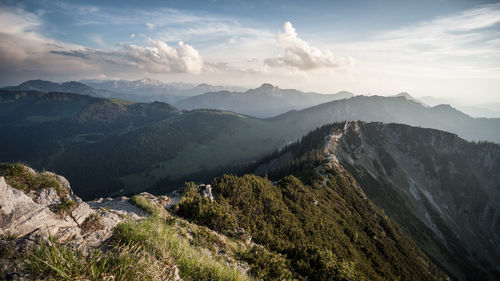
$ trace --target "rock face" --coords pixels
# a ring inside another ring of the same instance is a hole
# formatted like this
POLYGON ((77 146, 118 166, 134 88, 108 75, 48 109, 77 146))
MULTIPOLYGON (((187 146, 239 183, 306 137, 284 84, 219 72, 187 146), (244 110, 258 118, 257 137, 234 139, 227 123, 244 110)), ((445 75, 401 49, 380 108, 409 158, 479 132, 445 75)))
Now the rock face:
POLYGON ((211 201, 215 200, 214 199, 212 193, 212 188, 210 184, 204 185, 206 184, 202 184, 198 186, 198 190, 202 196, 207 198, 211 201))
POLYGON ((50 237, 54 237, 58 242, 74 244, 79 247, 90 247, 97 246, 110 237, 115 226, 125 219, 137 220, 148 214, 127 202, 127 198, 110 199, 103 202, 94 201, 87 203, 72 193, 69 183, 63 176, 56 176, 59 182, 71 192, 62 200, 55 189, 51 188, 33 190, 26 193, 16 189, 7 184, 4 177, 0 177, 0 237, 20 237, 32 241, 39 239, 46 240, 50 237), (63 200, 70 207, 64 212, 57 212, 57 206, 61 206, 63 200), (90 224, 86 221, 90 219, 96 220, 91 229, 87 229, 90 224))
POLYGON ((482 276, 482 280, 493 280, 499 277, 500 259, 500 185, 500 146, 492 143, 470 143, 452 134, 436 130, 419 128, 396 124, 353 122, 336 125, 326 140, 326 152, 331 164, 342 165, 354 176, 368 196, 372 200, 403 226, 424 251, 431 255, 460 280, 470 280, 474 276, 482 276))
MULTIPOLYGON (((77 224, 71 220, 62 219, 49 209, 48 205, 44 205, 34 202, 32 198, 20 191, 9 186, 5 181, 4 177, 0 177, 0 235, 23 236, 31 234, 38 234, 43 237, 47 237, 50 235, 54 235, 58 234, 60 229, 68 229, 77 227, 77 224)), ((52 191, 42 192, 47 196, 40 198, 40 202, 47 202, 52 203, 51 197, 52 191)), ((39 194, 35 194, 37 199, 39 194)))

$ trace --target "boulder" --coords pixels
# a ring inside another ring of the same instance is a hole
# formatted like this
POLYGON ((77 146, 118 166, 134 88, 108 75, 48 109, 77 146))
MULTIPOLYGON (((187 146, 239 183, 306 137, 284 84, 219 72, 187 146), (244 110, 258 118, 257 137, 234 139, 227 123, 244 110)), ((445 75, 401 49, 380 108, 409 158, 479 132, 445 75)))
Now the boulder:
POLYGON ((86 218, 94 212, 87 203, 83 202, 77 205, 77 206, 71 213, 71 217, 78 225, 79 226, 84 222, 86 218))
POLYGON ((61 204, 61 199, 54 188, 46 188, 48 189, 43 189, 33 190, 27 193, 28 196, 32 198, 34 202, 45 206, 54 206, 60 204, 61 204))
POLYGON ((78 225, 73 221, 63 220, 49 209, 48 206, 34 202, 32 198, 20 191, 9 186, 5 181, 4 177, 0 177, 0 235, 7 235, 24 236, 29 234, 36 233, 45 239, 50 235, 57 236, 60 229, 69 229, 78 225))
POLYGON ((210 184, 204 185, 206 184, 202 184, 198 186, 198 189, 200 193, 202 196, 207 198, 211 201, 215 200, 214 199, 212 193, 212 189, 210 184))

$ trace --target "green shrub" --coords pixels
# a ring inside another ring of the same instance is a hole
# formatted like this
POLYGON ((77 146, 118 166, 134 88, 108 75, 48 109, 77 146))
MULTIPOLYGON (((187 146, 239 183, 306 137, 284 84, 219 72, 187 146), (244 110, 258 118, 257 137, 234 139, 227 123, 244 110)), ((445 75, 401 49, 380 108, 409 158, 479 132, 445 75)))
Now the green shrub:
POLYGON ((245 261, 250 265, 250 274, 260 280, 291 280, 292 276, 291 272, 288 269, 287 260, 282 256, 276 253, 268 251, 263 248, 258 246, 255 246, 247 251, 240 254, 240 258, 245 261))
POLYGON ((257 248, 241 256, 250 263, 251 273, 260 279, 277 280, 287 277, 286 272, 293 272, 293 278, 304 280, 440 280, 443 276, 405 233, 393 223, 378 209, 366 199, 352 179, 332 168, 324 167, 323 172, 329 178, 324 184, 321 177, 309 177, 310 186, 295 176, 282 177, 275 187, 267 178, 250 175, 239 177, 228 175, 212 180, 212 190, 215 200, 211 202, 197 193, 192 186, 188 186, 178 206, 178 214, 192 221, 209 227, 214 230, 228 234, 234 233, 235 228, 243 228, 245 235, 249 235, 254 242, 264 246, 269 254, 260 253, 257 248), (424 258, 428 263, 422 264, 418 258, 424 258), (272 252, 280 254, 276 257, 272 252))
POLYGON ((192 235, 193 239, 189 242, 195 246, 203 247, 204 248, 208 249, 213 252, 217 251, 214 245, 216 242, 216 237, 205 228, 201 227, 195 231, 192 232, 192 235))
POLYGON ((229 206, 224 200, 211 201, 207 198, 200 195, 196 190, 196 186, 192 183, 187 183, 182 199, 177 205, 176 212, 180 215, 191 219, 193 222, 207 226, 212 229, 218 231, 232 229, 236 226, 236 221, 229 211, 229 206))

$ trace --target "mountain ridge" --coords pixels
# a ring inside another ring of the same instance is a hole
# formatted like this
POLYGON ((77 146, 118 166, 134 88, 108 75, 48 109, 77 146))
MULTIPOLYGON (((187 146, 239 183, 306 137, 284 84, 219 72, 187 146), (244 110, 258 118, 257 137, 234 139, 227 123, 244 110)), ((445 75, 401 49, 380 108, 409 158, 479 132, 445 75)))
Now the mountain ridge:
POLYGON ((185 109, 208 108, 213 109, 228 110, 258 117, 271 117, 292 110, 301 109, 328 101, 347 98, 355 96, 351 93, 343 91, 335 94, 321 94, 309 92, 304 92, 293 89, 283 89, 268 83, 264 83, 259 87, 254 89, 250 89, 245 92, 232 92, 228 91, 210 92, 184 99, 175 104, 177 107, 185 109))
POLYGON ((496 280, 500 274, 497 268, 500 252, 500 243, 498 216, 500 192, 498 184, 500 180, 500 145, 486 142, 474 143, 468 142, 451 133, 399 124, 368 123, 358 121, 332 124, 323 126, 303 137, 301 141, 288 146, 251 165, 247 170, 261 175, 266 174, 273 180, 289 173, 304 173, 313 169, 320 174, 321 167, 332 166, 346 169, 358 183, 369 198, 402 226, 424 251, 460 280, 496 280))

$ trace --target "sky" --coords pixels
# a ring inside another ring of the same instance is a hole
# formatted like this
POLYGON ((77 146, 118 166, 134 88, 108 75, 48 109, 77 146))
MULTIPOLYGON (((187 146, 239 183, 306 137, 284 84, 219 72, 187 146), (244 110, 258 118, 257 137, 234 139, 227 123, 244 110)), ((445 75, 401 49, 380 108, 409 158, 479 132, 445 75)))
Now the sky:
POLYGON ((20 1, 0 0, 0 86, 15 85, 29 79, 60 81, 87 79, 119 79, 132 80, 146 77, 168 82, 186 82, 241 86, 251 88, 266 82, 285 88, 293 88, 324 93, 333 93, 344 90, 359 94, 391 95, 406 91, 415 97, 429 96, 456 100, 464 104, 500 103, 500 2, 479 0, 363 1, 289 1, 234 0, 190 1, 186 0, 170 1, 64 1, 52 0, 20 1))

